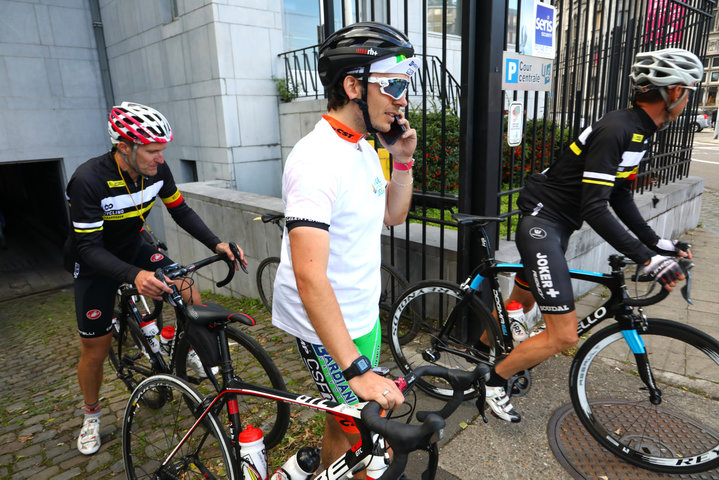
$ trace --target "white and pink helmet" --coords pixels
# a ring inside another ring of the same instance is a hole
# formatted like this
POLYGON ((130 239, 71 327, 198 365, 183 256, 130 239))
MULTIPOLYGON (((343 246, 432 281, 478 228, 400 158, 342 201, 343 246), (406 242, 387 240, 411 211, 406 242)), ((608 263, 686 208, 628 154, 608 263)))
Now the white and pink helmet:
POLYGON ((136 144, 165 143, 172 141, 173 137, 172 130, 167 120, 161 113, 154 109, 138 103, 124 102, 119 106, 114 106, 110 111, 108 123, 108 131, 113 144, 117 144, 123 138, 136 144))

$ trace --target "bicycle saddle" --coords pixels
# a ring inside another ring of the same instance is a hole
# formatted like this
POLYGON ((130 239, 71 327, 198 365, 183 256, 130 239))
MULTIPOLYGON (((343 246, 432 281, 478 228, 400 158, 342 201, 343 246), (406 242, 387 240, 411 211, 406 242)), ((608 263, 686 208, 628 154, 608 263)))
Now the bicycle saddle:
POLYGON ((196 305, 187 307, 188 316, 193 323, 197 325, 201 325, 211 327, 218 324, 225 324, 233 322, 239 322, 249 326, 255 326, 255 321, 251 316, 244 313, 230 311, 217 304, 211 303, 196 305))
POLYGON ((453 218, 457 221, 459 225, 468 226, 484 226, 491 222, 501 222, 505 220, 500 217, 490 217, 480 216, 468 214, 458 213, 453 214, 453 218))

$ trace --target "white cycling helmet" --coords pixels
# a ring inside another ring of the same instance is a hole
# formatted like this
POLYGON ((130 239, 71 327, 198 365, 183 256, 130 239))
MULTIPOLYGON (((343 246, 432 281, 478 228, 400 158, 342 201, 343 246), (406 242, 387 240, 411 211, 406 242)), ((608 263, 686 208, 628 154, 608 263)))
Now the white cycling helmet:
POLYGON ((167 143, 173 140, 172 130, 167 120, 161 113, 154 109, 138 103, 124 102, 119 106, 114 106, 110 111, 108 123, 108 131, 113 144, 118 144, 122 137, 136 144, 167 143))
POLYGON ((635 62, 632 66, 630 75, 635 93, 642 93, 652 90, 672 86, 692 86, 702 80, 704 67, 700 59, 690 51, 676 48, 669 48, 655 51, 638 53, 635 58, 635 62))

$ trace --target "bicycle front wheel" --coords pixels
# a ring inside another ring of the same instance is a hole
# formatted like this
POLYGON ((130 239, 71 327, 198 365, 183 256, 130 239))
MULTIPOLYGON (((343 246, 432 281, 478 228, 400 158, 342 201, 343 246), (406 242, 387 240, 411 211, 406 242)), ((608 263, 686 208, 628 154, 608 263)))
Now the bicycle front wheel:
MULTIPOLYGON (((234 374, 240 376, 243 381, 256 385, 286 391, 284 379, 269 355, 251 336, 232 326, 227 326, 226 333, 234 374)), ((246 395, 239 400, 239 415, 244 426, 252 425, 263 430, 264 442, 267 450, 279 444, 288 428, 290 411, 288 404, 257 396, 246 395)), ((198 385, 197 387, 202 395, 216 394, 215 388, 202 371, 198 372, 188 364, 189 343, 184 336, 178 343, 176 357, 176 371, 178 376, 198 385)), ((227 409, 224 409, 221 419, 223 424, 227 424, 226 420, 227 409)), ((216 375, 218 383, 223 385, 220 371, 216 375)))
POLYGON ((272 312, 273 291, 275 278, 280 262, 280 257, 267 257, 259 264, 256 275, 256 281, 259 295, 263 304, 270 313, 272 312))
POLYGON ((226 442, 218 419, 210 412, 179 448, 178 444, 190 429, 202 411, 199 407, 202 399, 198 392, 185 382, 175 377, 164 375, 158 375, 144 380, 132 394, 128 402, 122 424, 122 438, 123 460, 128 479, 180 478, 185 479, 235 479, 232 454, 226 442), (164 400, 159 408, 148 408, 143 398, 147 394, 164 396, 164 400), (178 449, 170 459, 167 458, 177 446, 178 449))
MULTIPOLYGON (((496 356, 495 347, 499 332, 498 325, 493 316, 477 298, 465 299, 466 293, 455 284, 445 281, 422 281, 407 289, 393 306, 389 333, 391 351, 402 372, 406 374, 421 365, 439 365, 450 369, 473 370, 479 362, 493 366, 496 356)), ((451 398, 453 391, 443 379, 423 378, 416 381, 419 387, 431 395, 443 398, 451 398)), ((465 392, 466 399, 477 395, 476 389, 472 388, 465 392)))
POLYGON ((704 471, 719 466, 719 342, 697 329, 669 320, 649 319, 647 332, 639 332, 645 347, 652 375, 661 390, 661 400, 651 401, 648 389, 640 377, 636 359, 618 324, 603 329, 590 337, 579 350, 571 366, 569 384, 572 404, 580 420, 595 439, 613 454, 637 466, 664 473, 688 473, 704 471))

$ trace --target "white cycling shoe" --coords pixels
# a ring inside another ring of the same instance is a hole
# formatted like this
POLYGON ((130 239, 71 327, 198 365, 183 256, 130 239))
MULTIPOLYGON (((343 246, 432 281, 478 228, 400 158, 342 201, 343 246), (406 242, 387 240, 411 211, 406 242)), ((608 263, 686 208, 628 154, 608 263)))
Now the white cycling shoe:
POLYGON ((100 435, 100 421, 99 416, 92 416, 88 417, 85 417, 81 431, 77 441, 78 450, 85 455, 91 455, 97 452, 101 446, 100 435))
POLYGON ((491 409, 494 415, 503 420, 514 423, 520 422, 521 418, 520 414, 515 411, 506 392, 504 387, 498 387, 486 386, 486 402, 491 409))

